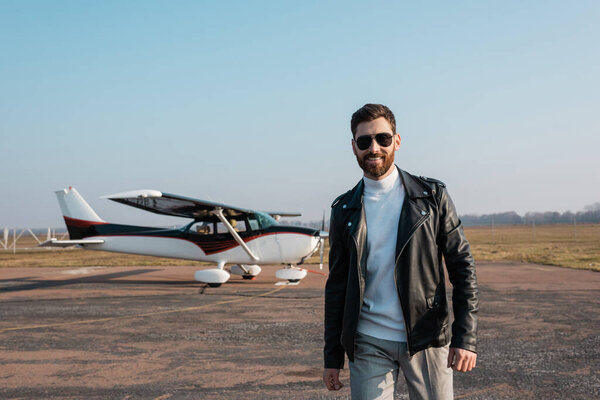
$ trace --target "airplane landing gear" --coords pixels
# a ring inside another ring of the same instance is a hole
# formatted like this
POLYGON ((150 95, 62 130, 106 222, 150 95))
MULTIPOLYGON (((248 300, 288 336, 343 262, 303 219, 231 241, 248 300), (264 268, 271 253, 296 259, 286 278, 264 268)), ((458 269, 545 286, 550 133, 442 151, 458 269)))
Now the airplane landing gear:
POLYGON ((253 280, 257 275, 261 273, 262 269, 257 265, 243 265, 233 265, 230 270, 231 274, 240 275, 245 280, 253 280))
POLYGON ((304 269, 296 267, 290 265, 286 268, 282 269, 276 271, 276 277, 279 279, 286 280, 292 283, 297 283, 307 275, 307 271, 304 269))
POLYGON ((211 287, 217 287, 224 283, 228 281, 230 277, 229 273, 223 269, 225 264, 224 262, 219 262, 217 268, 195 271, 195 280, 206 283, 211 287))

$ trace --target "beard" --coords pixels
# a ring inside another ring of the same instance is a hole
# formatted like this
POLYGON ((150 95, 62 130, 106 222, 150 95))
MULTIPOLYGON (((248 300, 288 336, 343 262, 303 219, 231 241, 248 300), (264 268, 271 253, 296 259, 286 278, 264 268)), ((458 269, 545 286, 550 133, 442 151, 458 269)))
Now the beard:
POLYGON ((383 152, 378 153, 367 153, 360 156, 357 153, 356 158, 358 163, 362 170, 367 174, 376 178, 380 177, 386 173, 394 163, 394 152, 387 154, 383 152), (382 163, 378 165, 369 165, 366 160, 370 157, 382 157, 382 163))

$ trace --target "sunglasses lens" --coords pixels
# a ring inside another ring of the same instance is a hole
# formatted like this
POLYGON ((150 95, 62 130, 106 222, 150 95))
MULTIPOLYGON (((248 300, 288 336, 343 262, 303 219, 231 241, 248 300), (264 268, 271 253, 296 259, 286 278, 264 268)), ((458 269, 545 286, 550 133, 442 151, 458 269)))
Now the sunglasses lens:
POLYGON ((387 147, 391 145, 393 136, 387 133, 380 133, 375 136, 376 141, 379 145, 383 147, 387 147))
POLYGON ((357 145, 360 150, 364 150, 368 149, 371 145, 372 141, 372 137, 370 136, 361 136, 355 140, 357 145))
MULTIPOLYGON (((380 133, 373 136, 378 144, 383 147, 389 147, 392 143, 393 135, 386 133, 380 133)), ((361 150, 366 150, 370 147, 372 143, 373 137, 365 135, 359 137, 355 140, 357 147, 361 150)))

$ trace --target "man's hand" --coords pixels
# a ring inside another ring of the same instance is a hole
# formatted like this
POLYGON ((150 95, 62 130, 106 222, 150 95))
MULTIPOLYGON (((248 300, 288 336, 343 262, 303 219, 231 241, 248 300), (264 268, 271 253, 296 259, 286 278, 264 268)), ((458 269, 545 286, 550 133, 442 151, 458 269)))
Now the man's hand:
POLYGON ((447 367, 459 372, 467 372, 472 370, 476 365, 477 354, 473 352, 464 349, 451 347, 449 351, 447 367))
POLYGON ((325 368, 323 375, 323 380, 326 386, 330 391, 335 390, 340 390, 343 386, 339 379, 339 369, 325 368))

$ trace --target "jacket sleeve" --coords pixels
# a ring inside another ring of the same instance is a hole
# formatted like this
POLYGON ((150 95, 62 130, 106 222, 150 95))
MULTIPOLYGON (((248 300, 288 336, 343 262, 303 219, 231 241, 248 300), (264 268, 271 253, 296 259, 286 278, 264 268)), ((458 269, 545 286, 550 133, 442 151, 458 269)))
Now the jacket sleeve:
POLYGON ((452 298, 453 302, 454 321, 452 327, 451 347, 461 348, 476 352, 476 345, 478 301, 478 293, 475 267, 469 244, 464 234, 461 222, 458 217, 453 203, 445 188, 440 186, 440 198, 439 202, 440 216, 440 228, 438 241, 444 257, 450 281, 453 286, 452 298))
POLYGON ((339 213, 333 207, 331 216, 329 238, 330 245, 329 258, 329 274, 325 288, 325 304, 324 339, 325 343, 324 350, 324 367, 340 369, 344 367, 344 350, 341 344, 341 337, 343 322, 346 291, 348 276, 348 250, 343 238, 343 226, 341 222, 339 213))

